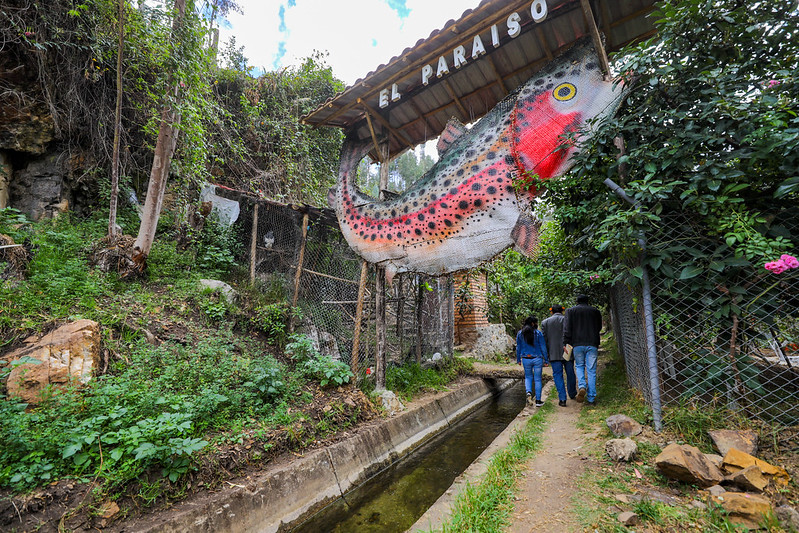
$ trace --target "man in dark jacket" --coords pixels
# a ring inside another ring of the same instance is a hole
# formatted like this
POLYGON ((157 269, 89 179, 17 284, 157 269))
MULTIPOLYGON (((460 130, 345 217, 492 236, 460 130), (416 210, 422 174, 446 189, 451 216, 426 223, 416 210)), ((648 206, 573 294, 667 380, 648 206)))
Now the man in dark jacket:
POLYGON ((564 318, 562 306, 555 304, 550 308, 551 316, 544 320, 540 327, 546 343, 553 374, 553 379, 558 393, 560 406, 566 406, 566 396, 567 388, 570 399, 575 399, 577 392, 573 358, 567 361, 563 358, 563 328, 564 318), (565 369, 566 375, 566 384, 564 384, 563 373, 565 369))
POLYGON ((590 305, 588 296, 580 294, 576 299, 577 305, 566 310, 564 321, 563 338, 564 347, 568 344, 573 346, 573 356, 579 389, 576 400, 580 402, 587 400, 589 405, 594 405, 596 401, 596 377, 598 350, 600 339, 599 335, 602 325, 601 313, 594 307, 590 305))

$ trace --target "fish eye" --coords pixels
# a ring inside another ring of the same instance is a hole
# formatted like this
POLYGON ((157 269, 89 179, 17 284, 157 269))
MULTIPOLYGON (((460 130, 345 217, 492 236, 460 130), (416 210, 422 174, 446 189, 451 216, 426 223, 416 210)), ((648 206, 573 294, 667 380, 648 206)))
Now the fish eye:
POLYGON ((553 94, 554 98, 560 101, 567 101, 572 99, 576 94, 576 87, 572 84, 567 82, 559 85, 554 89, 553 94))

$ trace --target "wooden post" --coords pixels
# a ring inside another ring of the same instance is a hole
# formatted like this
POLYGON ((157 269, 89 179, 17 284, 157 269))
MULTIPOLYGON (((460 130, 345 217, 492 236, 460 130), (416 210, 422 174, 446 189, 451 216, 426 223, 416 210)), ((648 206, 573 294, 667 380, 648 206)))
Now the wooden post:
POLYGON ((424 288, 422 280, 424 279, 419 275, 417 275, 417 281, 418 283, 416 301, 416 363, 421 365, 422 355, 423 331, 422 325, 423 313, 424 288))
POLYGON ((367 280, 368 268, 368 262, 362 261, 360 278, 357 301, 353 343, 351 362, 351 369, 357 380, 359 365, 359 357, 360 339, 362 323, 365 289, 367 280))
POLYGON ((254 207, 252 227, 251 231, 250 262, 250 280, 251 284, 254 283, 257 254, 257 243, 258 223, 259 205, 256 200, 254 207))
MULTIPOLYGON (((304 256, 306 245, 309 217, 308 213, 306 212, 303 217, 302 224, 302 237, 300 251, 297 266, 295 273, 294 286, 294 291, 292 301, 292 308, 296 307, 298 299, 300 279, 304 260, 304 256)), ((290 322, 290 331, 293 332, 294 326, 294 315, 293 313, 290 322)))
POLYGON ((596 51, 599 57, 601 67, 606 81, 610 79, 610 72, 608 56, 602 44, 601 37, 590 4, 589 0, 581 0, 581 3, 585 19, 592 37, 596 51))
MULTIPOLYGON (((376 318, 376 374, 376 390, 385 389, 385 377, 387 348, 386 341, 386 301, 385 297, 386 283, 385 267, 376 266, 376 306, 375 310, 376 318)), ((389 145, 387 141, 381 146, 380 155, 379 182, 379 199, 384 201, 384 191, 388 185, 389 163, 389 145)))
POLYGON ((403 283, 403 276, 399 274, 397 281, 397 315, 396 330, 398 338, 400 354, 404 357, 403 342, 404 331, 403 323, 404 307, 405 299, 403 283))

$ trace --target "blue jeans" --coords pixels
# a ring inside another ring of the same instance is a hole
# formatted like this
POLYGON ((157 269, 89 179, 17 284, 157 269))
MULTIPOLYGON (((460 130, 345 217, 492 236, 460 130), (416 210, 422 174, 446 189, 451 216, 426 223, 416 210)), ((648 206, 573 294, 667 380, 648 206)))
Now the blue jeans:
POLYGON ((541 401, 542 385, 542 380, 543 358, 539 356, 530 358, 522 358, 521 360, 524 371, 526 392, 531 394, 533 386, 533 381, 535 385, 535 397, 536 401, 541 401))
POLYGON ((574 360, 568 361, 551 361, 551 365, 553 374, 553 378, 558 395, 560 401, 565 401, 567 389, 570 398, 575 398, 577 391, 574 364, 574 360), (564 382, 563 373, 565 369, 566 375, 566 385, 564 382))
POLYGON ((598 348, 593 346, 575 346, 573 349, 576 375, 579 387, 587 389, 587 402, 593 402, 596 397, 596 380, 597 366, 598 348))

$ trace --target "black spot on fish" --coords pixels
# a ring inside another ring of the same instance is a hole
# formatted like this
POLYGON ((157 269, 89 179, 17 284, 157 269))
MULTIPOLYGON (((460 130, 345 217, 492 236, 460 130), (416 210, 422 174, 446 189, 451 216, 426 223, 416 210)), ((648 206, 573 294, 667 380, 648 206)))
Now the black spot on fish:
POLYGON ((370 238, 371 238, 372 242, 373 241, 376 239, 376 235, 374 234, 372 234, 370 238))
POLYGON ((397 237, 400 238, 401 238, 402 234, 402 232, 397 232, 397 237))
POLYGON ((469 205, 467 201, 463 200, 461 200, 458 205, 459 208, 464 210, 468 208, 469 205))
POLYGON ((497 172, 496 168, 490 168, 488 171, 488 175, 490 176, 494 176, 498 173, 497 172))
POLYGON ((487 187, 486 192, 489 194, 495 194, 497 191, 496 187, 492 186, 488 186, 490 187, 487 187))
POLYGON ((418 228, 416 228, 415 231, 416 235, 422 235, 422 231, 418 228))
POLYGON ((507 192, 511 192, 511 193, 515 191, 514 187, 510 185, 509 185, 505 188, 507 192))
POLYGON ((471 168, 472 172, 477 172, 479 170, 479 166, 475 165, 474 164, 471 168))
POLYGON ((388 235, 387 233, 387 238, 388 240, 392 240, 393 236, 390 232, 388 235))
POLYGON ((448 208, 448 204, 443 202, 440 204, 441 208, 446 209, 448 208))
POLYGON ((458 220, 461 220, 462 218, 462 216, 458 214, 455 214, 455 218, 458 220))
POLYGON ((471 189, 475 191, 479 191, 482 187, 482 186, 480 183, 476 182, 472 184, 471 189))
POLYGON ((410 225, 411 224, 411 220, 410 219, 406 219, 405 222, 406 225, 410 225))
POLYGON ((431 194, 430 199, 431 197, 431 200, 435 201, 437 199, 437 195, 435 194, 431 194))
POLYGON ((467 151, 465 155, 467 156, 465 157, 470 157, 470 158, 474 156, 475 155, 475 151, 470 149, 470 150, 467 151))
POLYGON ((424 216, 424 215, 420 213, 420 214, 417 215, 417 217, 419 221, 423 221, 425 217, 424 216))
POLYGON ((565 76, 565 71, 564 71, 560 70, 562 71, 557 71, 554 75, 555 78, 561 78, 565 76))
POLYGON ((597 70, 598 68, 598 64, 595 62, 592 61, 586 64, 586 68, 589 70, 597 70))
POLYGON ((443 182, 443 185, 448 187, 449 186, 451 185, 451 180, 448 179, 443 182))
POLYGON ((414 201, 412 205, 415 207, 417 207, 418 206, 418 202, 416 201, 414 201))
POLYGON ((505 180, 501 177, 500 177, 495 180, 499 183, 501 183, 505 180))
POLYGON ((457 188, 453 188, 448 192, 452 195, 456 195, 458 193, 458 189, 457 188))
POLYGON ((430 222, 429 221, 428 226, 431 229, 435 229, 436 225, 434 224, 436 223, 430 222))
POLYGON ((463 176, 464 172, 464 170, 463 169, 459 169, 456 173, 457 176, 459 177, 463 176))
POLYGON ((391 216, 394 217, 396 217, 396 210, 392 210, 391 212, 391 216))
POLYGON ((536 86, 540 86, 544 84, 545 82, 543 78, 538 78, 540 79, 536 79, 534 83, 536 86))
POLYGON ((496 152, 492 151, 490 151, 486 156, 487 159, 492 160, 496 158, 496 152))
POLYGON ((433 180, 431 183, 431 186, 436 186, 437 184, 437 180, 433 180))
POLYGON ((382 230, 382 225, 380 224, 377 226, 377 230, 380 231, 382 230))
POLYGON ((477 199, 473 201, 475 202, 474 203, 475 207, 481 207, 483 202, 482 201, 481 199, 477 199))
POLYGON ((446 226, 450 227, 452 226, 452 222, 448 219, 444 219, 444 221, 443 221, 446 226))
POLYGON ((505 156, 505 163, 509 165, 514 165, 515 163, 514 157, 510 155, 506 155, 508 156, 505 156))
POLYGON ((404 213, 407 213, 409 211, 409 207, 407 206, 405 206, 403 210, 404 213))
POLYGON ((430 215, 435 214, 435 208, 433 207, 432 206, 429 210, 430 215))
POLYGON ((548 83, 545 87, 545 88, 547 91, 552 89, 554 87, 554 83, 548 83))

